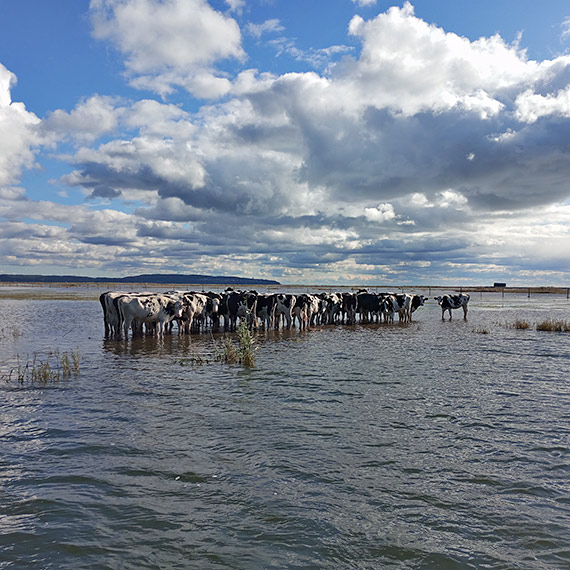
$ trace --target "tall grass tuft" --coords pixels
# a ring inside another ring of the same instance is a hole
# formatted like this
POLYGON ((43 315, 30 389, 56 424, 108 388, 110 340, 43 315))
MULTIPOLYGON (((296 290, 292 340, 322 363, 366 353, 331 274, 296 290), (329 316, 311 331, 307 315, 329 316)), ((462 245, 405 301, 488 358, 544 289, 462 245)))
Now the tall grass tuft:
POLYGON ((570 332, 570 321, 548 319, 536 325, 536 331, 561 332, 570 332))
POLYGON ((60 380, 69 378, 72 374, 76 377, 80 371, 80 360, 79 351, 78 349, 69 353, 65 352, 60 356, 59 351, 49 352, 46 358, 40 359, 38 353, 34 353, 32 359, 28 357, 25 362, 21 361, 20 356, 17 354, 17 365, 7 374, 1 375, 7 382, 14 378, 21 384, 29 383, 43 386, 60 380))
POLYGON ((255 341, 246 323, 243 320, 238 327, 236 332, 237 338, 237 346, 230 336, 224 335, 222 343, 222 348, 217 357, 220 361, 230 364, 241 364, 248 367, 255 367, 255 350, 254 345, 255 341))
POLYGON ((245 322, 241 322, 237 330, 241 362, 244 366, 251 367, 255 367, 254 343, 254 339, 249 328, 245 322))

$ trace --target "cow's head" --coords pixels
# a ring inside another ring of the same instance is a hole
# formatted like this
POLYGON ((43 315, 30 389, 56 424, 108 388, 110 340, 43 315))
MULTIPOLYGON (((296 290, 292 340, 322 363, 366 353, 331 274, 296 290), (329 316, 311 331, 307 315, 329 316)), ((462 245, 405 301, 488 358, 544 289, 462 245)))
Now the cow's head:
POLYGON ((211 312, 213 314, 218 314, 219 312, 220 303, 220 299, 219 299, 215 297, 214 298, 210 298, 208 302, 208 308, 211 312))
POLYGON ((182 300, 175 301, 170 301, 167 303, 166 310, 169 316, 179 319, 182 318, 183 312, 185 307, 182 300))

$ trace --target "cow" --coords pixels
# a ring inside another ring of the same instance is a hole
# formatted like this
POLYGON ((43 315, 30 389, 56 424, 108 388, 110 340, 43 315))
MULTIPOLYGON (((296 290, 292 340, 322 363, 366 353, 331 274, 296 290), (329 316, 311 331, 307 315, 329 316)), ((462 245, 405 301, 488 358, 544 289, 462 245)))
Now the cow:
POLYGON ((274 322, 275 317, 276 295, 274 294, 260 294, 257 296, 256 309, 256 317, 261 320, 263 328, 267 330, 271 328, 274 322))
POLYGON ((302 294, 297 296, 293 310, 293 319, 297 319, 299 322, 299 328, 302 330, 309 328, 314 324, 314 319, 319 309, 319 298, 310 294, 302 294))
POLYGON ((121 332, 121 319, 114 302, 115 299, 128 294, 127 292, 115 291, 107 291, 100 295, 99 300, 103 310, 104 316, 105 336, 119 336, 121 332))
POLYGON ((349 324, 356 324, 357 302, 357 297, 354 293, 346 292, 341 293, 341 322, 349 324))
POLYGON ((334 293, 324 294, 324 298, 327 307, 326 312, 326 324, 336 324, 340 319, 342 303, 342 298, 340 294, 334 293))
POLYGON ((183 304, 183 299, 174 296, 163 294, 154 294, 150 295, 124 295, 115 300, 122 319, 125 338, 127 338, 129 329, 134 322, 145 323, 145 325, 156 325, 156 336, 161 337, 164 335, 165 325, 175 319, 181 319, 184 305, 183 304))
POLYGON ((412 315, 419 307, 424 305, 426 299, 425 296, 405 294, 388 295, 392 303, 394 310, 392 314, 391 322, 393 322, 393 315, 394 311, 398 313, 398 318, 400 323, 408 323, 412 321, 412 315))
POLYGON ((445 320, 445 312, 448 311, 450 321, 452 318, 452 309, 463 308, 464 320, 467 320, 468 304, 470 297, 468 294, 461 293, 456 295, 446 295, 435 297, 434 298, 438 303, 442 310, 442 320, 445 320))
POLYGON ((120 337, 122 333, 122 327, 123 321, 117 304, 118 300, 125 296, 129 296, 146 297, 155 295, 155 293, 149 292, 134 292, 112 291, 108 291, 101 294, 99 300, 102 306, 104 314, 105 334, 107 336, 111 336, 120 337))
POLYGON ((327 295, 323 293, 321 293, 316 296, 318 305, 317 310, 314 317, 315 323, 320 324, 326 324, 327 321, 328 307, 326 296, 327 295))
POLYGON ((307 305, 306 309, 307 313, 307 322, 309 327, 314 326, 319 312, 320 300, 318 296, 311 294, 306 294, 307 301, 307 305))
POLYGON ((190 333, 193 327, 200 326, 206 316, 208 305, 212 306, 212 299, 205 294, 189 292, 183 294, 183 308, 181 318, 179 321, 179 333, 190 333))
POLYGON ((394 294, 387 294, 382 296, 380 300, 380 308, 379 310, 383 318, 385 323, 394 323, 394 314, 398 312, 399 306, 398 302, 394 294))
POLYGON ((410 323, 412 319, 412 314, 420 307, 424 305, 427 298, 422 295, 411 295, 409 300, 408 313, 407 318, 410 323))
MULTIPOLYGON (((246 320, 248 326, 255 326, 255 321, 257 294, 255 291, 245 292, 232 290, 225 293, 225 306, 229 321, 229 330, 232 331, 236 330, 238 317, 246 320)), ((228 328, 226 323, 226 330, 228 328)))
POLYGON ((285 327, 290 330, 292 323, 293 311, 296 301, 296 296, 291 294, 276 294, 275 319, 274 325, 276 329, 279 328, 280 317, 283 316, 285 320, 285 327))
POLYGON ((376 294, 368 292, 361 292, 356 295, 357 301, 357 307, 356 309, 360 316, 360 321, 364 323, 372 322, 373 317, 378 318, 380 307, 381 298, 376 294))

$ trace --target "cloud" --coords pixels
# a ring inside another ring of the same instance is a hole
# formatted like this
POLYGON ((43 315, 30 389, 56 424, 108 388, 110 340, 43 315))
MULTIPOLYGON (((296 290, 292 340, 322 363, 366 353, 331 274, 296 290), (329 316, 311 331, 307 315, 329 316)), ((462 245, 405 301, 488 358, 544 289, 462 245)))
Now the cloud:
POLYGON ((376 4, 377 0, 351 0, 360 7, 365 7, 372 6, 376 4))
POLYGON ((19 102, 12 102, 11 95, 11 88, 16 84, 16 76, 0 63, 0 187, 10 184, 19 179, 23 170, 34 166, 36 149, 43 142, 36 127, 40 122, 39 118, 31 112, 27 111, 24 104, 19 102))
POLYGON ((60 137, 69 137, 85 143, 92 142, 104 134, 112 133, 117 127, 118 114, 122 111, 115 106, 117 102, 114 98, 95 95, 81 102, 69 113, 62 110, 57 110, 53 112, 42 122, 42 131, 60 137))
MULTIPOLYGON (((498 36, 471 41, 417 18, 409 2, 367 20, 355 15, 347 29, 360 46, 321 72, 273 74, 253 69, 242 70, 234 76, 217 73, 216 66, 224 57, 243 62, 239 32, 233 19, 212 10, 205 2, 93 1, 91 5, 97 37, 113 42, 124 56, 131 83, 155 85, 158 93, 181 86, 194 93, 225 93, 225 98, 188 112, 183 106, 150 99, 131 101, 96 95, 81 101, 71 112, 54 111, 40 125, 45 140, 74 141, 76 146, 57 156, 70 168, 58 182, 81 192, 86 200, 81 207, 28 200, 13 185, 22 169, 32 166, 38 119, 10 100, 11 75, 0 67, 0 113, 8 113, 15 125, 10 144, 16 174, 0 162, 5 188, 0 194, 0 216, 9 223, 2 258, 22 261, 18 253, 30 248, 30 264, 51 259, 72 268, 74 256, 89 256, 89 265, 111 273, 167 268, 172 271, 236 273, 310 282, 393 282, 457 282, 457 275, 477 281, 529 271, 537 278, 567 280, 564 258, 570 225, 570 151, 568 147, 570 58, 563 56, 541 62, 529 61, 519 45, 508 45, 498 36), (205 18, 202 32, 217 30, 202 46, 178 30, 174 20, 186 31, 196 24, 185 7, 190 5, 205 18), (150 17, 156 19, 158 30, 172 32, 163 47, 143 35, 150 17), (21 235, 23 219, 32 219, 30 237, 21 235), (219 39, 226 26, 235 32, 223 46, 219 39), (112 200, 123 209, 101 208, 101 200, 112 200), (173 56, 170 49, 191 51, 173 56)), ((277 21, 269 21, 249 31, 260 36, 281 26, 277 21)))
POLYGON ((476 113, 482 118, 497 116, 504 107, 504 98, 519 86, 535 78, 537 65, 533 62, 528 62, 523 51, 519 50, 517 45, 509 46, 498 36, 473 41, 445 31, 414 16, 414 9, 408 1, 402 8, 393 7, 371 20, 366 21, 360 16, 354 16, 349 25, 349 33, 362 40, 362 51, 359 60, 347 60, 337 68, 338 79, 345 81, 360 103, 388 109, 409 116, 422 112, 441 112, 456 109, 476 113))
POLYGON ((278 19, 269 19, 260 24, 249 23, 246 27, 247 32, 253 37, 258 38, 267 33, 271 33, 280 32, 284 30, 284 28, 278 19))
MULTIPOLYGON (((135 87, 151 89, 163 95, 171 93, 175 87, 182 87, 198 97, 216 97, 228 92, 229 82, 214 69, 217 61, 228 59, 242 59, 245 55, 241 46, 241 32, 235 20, 215 10, 204 0, 165 0, 159 3, 148 0, 91 0, 90 7, 93 34, 97 39, 111 42, 125 57, 125 65, 127 73, 135 87)), ((236 9, 241 4, 234 1, 229 4, 236 9)))
POLYGON ((94 199, 98 198, 107 199, 112 199, 117 198, 121 195, 121 191, 113 188, 109 186, 101 185, 97 185, 86 199, 94 199))

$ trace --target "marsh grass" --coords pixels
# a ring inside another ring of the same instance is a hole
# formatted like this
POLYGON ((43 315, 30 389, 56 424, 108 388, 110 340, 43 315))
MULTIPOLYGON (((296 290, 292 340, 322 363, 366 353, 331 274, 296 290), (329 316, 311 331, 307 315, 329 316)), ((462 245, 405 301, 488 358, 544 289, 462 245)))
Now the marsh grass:
POLYGON ((198 366, 210 364, 213 361, 199 354, 192 353, 189 357, 181 357, 178 361, 180 366, 192 365, 196 365, 198 366))
POLYGON ((554 332, 570 332, 570 321, 564 320, 547 319, 533 325, 529 321, 520 319, 506 325, 507 327, 522 330, 528 330, 534 327, 537 331, 554 332))
POLYGON ((247 367, 255 367, 255 340, 246 323, 242 321, 236 331, 237 345, 229 335, 224 335, 221 348, 217 355, 217 360, 221 361, 228 364, 241 364, 247 367))
POLYGON ((522 330, 526 330, 530 328, 531 327, 530 323, 526 320, 521 319, 517 319, 511 326, 516 329, 522 330))
POLYGON ((570 332, 570 321, 558 320, 548 319, 541 322, 536 325, 536 331, 559 332, 570 332))
POLYGON ((72 376, 78 376, 80 372, 80 358, 79 349, 74 350, 76 351, 64 352, 60 357, 59 350, 49 352, 43 357, 38 353, 34 353, 31 359, 28 356, 24 362, 17 354, 17 361, 15 366, 11 368, 9 372, 4 374, 0 373, 0 377, 7 382, 14 380, 23 385, 28 384, 44 386, 50 383, 55 383, 63 379, 64 380, 72 376))

